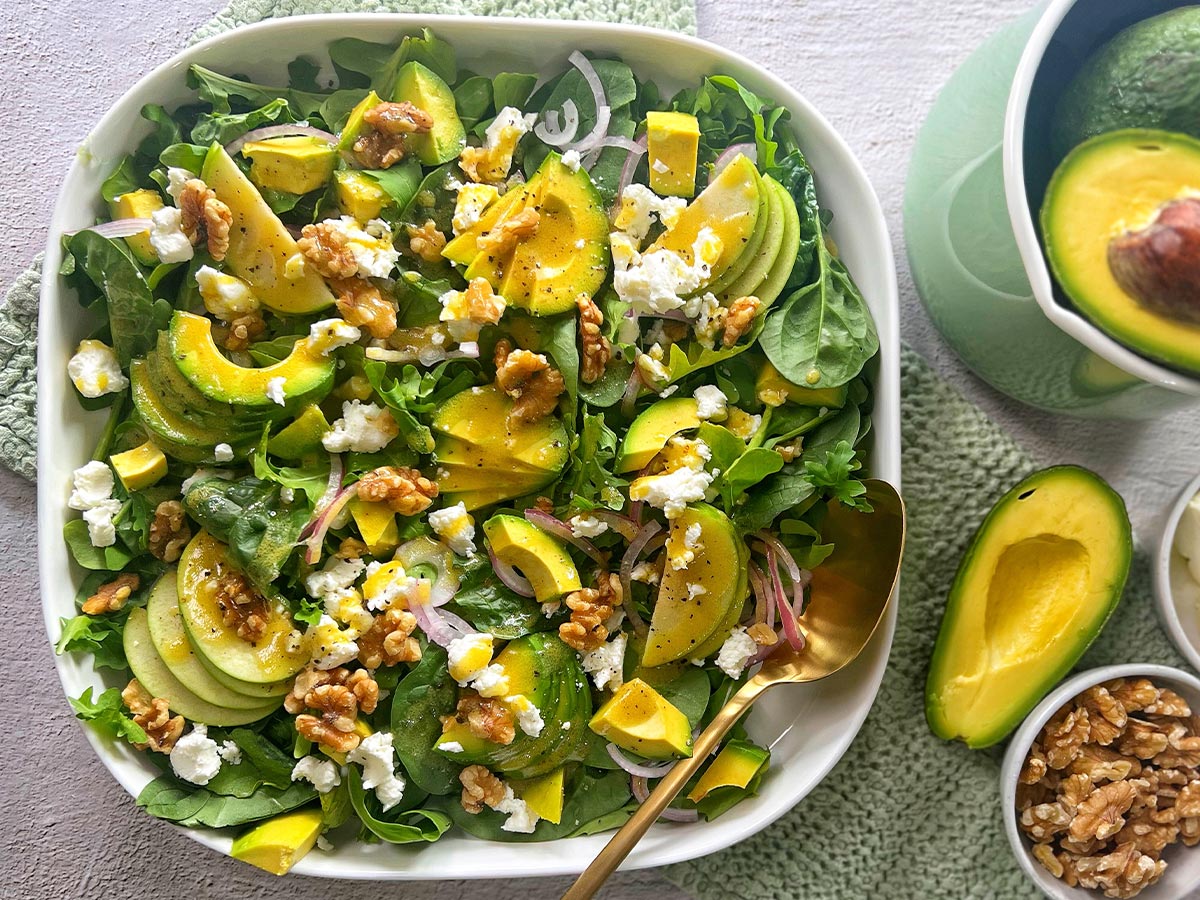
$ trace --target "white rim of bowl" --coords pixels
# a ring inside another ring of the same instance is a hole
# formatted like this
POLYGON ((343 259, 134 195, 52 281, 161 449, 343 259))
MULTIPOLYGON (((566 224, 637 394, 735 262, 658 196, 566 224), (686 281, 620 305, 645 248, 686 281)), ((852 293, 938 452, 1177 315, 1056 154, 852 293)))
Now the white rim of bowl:
MULTIPOLYGON (((1033 884, 1054 900, 1072 900, 1079 895, 1063 882, 1053 881, 1063 889, 1050 894, 1040 879, 1041 872, 1054 878, 1035 860, 1018 828, 1015 801, 1017 779, 1029 749, 1035 738, 1056 711, 1069 700, 1096 684, 1123 677, 1140 676, 1156 681, 1174 681, 1183 683, 1200 694, 1200 678, 1183 670, 1165 665, 1145 663, 1129 663, 1097 667, 1077 673, 1057 686, 1029 713, 1011 739, 1003 760, 999 778, 1003 820, 1010 847, 1023 871, 1033 884)), ((1086 891, 1089 896, 1101 897, 1100 892, 1086 891)))
POLYGON ((1167 514, 1160 536, 1153 569, 1153 585, 1155 601, 1161 621, 1174 645, 1193 667, 1200 671, 1200 650, 1184 630, 1175 601, 1170 578, 1171 558, 1179 522, 1188 503, 1200 490, 1200 476, 1196 476, 1182 490, 1167 514))
POLYGON ((1067 13, 1080 0, 1052 0, 1036 26, 1021 57, 1013 82, 1006 111, 1004 131, 1004 181, 1009 215, 1018 247, 1036 300, 1046 317, 1067 334, 1112 364, 1146 382, 1188 395, 1200 396, 1200 378, 1190 377, 1150 360, 1112 338, 1074 309, 1059 304, 1054 298, 1054 281, 1044 254, 1026 192, 1024 149, 1025 122, 1032 85, 1047 49, 1067 13))

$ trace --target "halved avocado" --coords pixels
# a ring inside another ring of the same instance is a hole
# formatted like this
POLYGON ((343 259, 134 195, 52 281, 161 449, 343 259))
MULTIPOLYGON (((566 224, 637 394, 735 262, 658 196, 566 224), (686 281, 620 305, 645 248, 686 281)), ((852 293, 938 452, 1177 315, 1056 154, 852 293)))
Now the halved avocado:
POLYGON ((282 394, 286 400, 299 403, 323 397, 332 388, 336 360, 311 348, 306 337, 298 338, 289 356, 276 364, 260 368, 250 368, 237 365, 222 354, 213 340, 210 319, 183 311, 176 311, 169 326, 169 344, 172 359, 183 375, 195 389, 209 399, 269 411, 280 406, 268 394, 268 387, 275 379, 282 378, 282 394))
POLYGON ((435 166, 457 158, 465 145, 465 129, 458 115, 453 91, 441 77, 419 62, 411 61, 399 68, 392 99, 398 102, 407 101, 432 116, 433 124, 429 132, 409 135, 406 139, 408 146, 425 166, 435 166))
POLYGON ((482 526, 491 549, 497 558, 520 571, 531 582, 538 603, 553 601, 582 587, 578 571, 565 547, 556 539, 525 519, 511 514, 500 514, 489 518, 482 526))
POLYGON ((628 428, 621 444, 615 471, 620 474, 643 469, 667 444, 671 437, 680 432, 700 427, 700 420, 697 413, 697 400, 689 397, 677 397, 657 401, 637 416, 628 428))
POLYGON ((261 640, 252 643, 243 639, 224 622, 216 595, 217 582, 221 575, 232 568, 225 544, 201 530, 184 549, 178 568, 178 594, 182 618, 194 650, 216 669, 239 681, 262 685, 276 683, 295 675, 309 660, 307 647, 291 648, 292 632, 296 629, 285 609, 271 605, 265 633, 261 640))
POLYGON ((699 542, 704 548, 687 567, 677 570, 667 565, 656 598, 642 662, 643 666, 652 667, 686 658, 703 658, 719 648, 736 624, 747 595, 747 551, 734 526, 724 513, 708 505, 699 504, 689 507, 671 520, 670 529, 681 534, 694 525, 701 527, 699 542))
POLYGON ((215 705, 199 697, 180 682, 159 655, 151 639, 146 608, 137 608, 132 611, 126 621, 123 637, 123 646, 130 669, 142 686, 154 696, 166 699, 172 712, 177 713, 192 721, 214 726, 231 727, 256 721, 276 711, 281 701, 273 699, 255 707, 235 709, 215 705))
POLYGON ((201 178, 229 208, 233 219, 229 233, 229 245, 224 262, 231 272, 248 282, 264 306, 284 314, 299 315, 314 312, 333 305, 334 297, 326 283, 299 251, 295 240, 255 187, 220 144, 214 143, 206 155, 201 178))
POLYGON ((1135 129, 1108 133, 1081 144, 1063 160, 1049 184, 1040 216, 1047 259, 1061 287, 1083 314, 1118 341, 1143 354, 1184 370, 1200 371, 1200 140, 1166 132, 1135 129))
POLYGON ((674 225, 660 236, 650 249, 669 249, 691 263, 694 243, 702 229, 710 229, 723 242, 720 253, 710 268, 710 282, 718 281, 730 267, 743 260, 743 253, 751 241, 761 217, 767 214, 767 190, 753 162, 740 153, 683 211, 674 225))
POLYGON ((989 746, 1003 739, 1078 660, 1102 628, 1121 597, 1132 554, 1131 527, 1122 498, 1099 476, 1077 466, 1058 466, 1032 474, 1003 496, 984 520, 962 560, 949 597, 932 658, 926 689, 926 715, 933 733, 945 739, 961 739, 974 748, 989 746))

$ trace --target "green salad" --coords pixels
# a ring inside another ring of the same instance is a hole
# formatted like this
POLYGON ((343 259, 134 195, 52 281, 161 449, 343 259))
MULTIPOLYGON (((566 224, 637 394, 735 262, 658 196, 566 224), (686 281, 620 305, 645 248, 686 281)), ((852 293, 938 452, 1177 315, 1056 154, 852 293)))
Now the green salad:
MULTIPOLYGON (((786 111, 720 74, 668 97, 619 59, 574 53, 546 77, 532 71, 481 75, 460 67, 453 47, 427 31, 387 45, 342 38, 328 45, 331 66, 296 58, 284 87, 191 67, 194 100, 180 108, 144 107, 151 131, 102 183, 106 220, 65 237, 62 272, 95 327, 67 365, 82 407, 108 413, 92 459, 75 470, 64 538, 84 577, 75 617, 63 620, 58 652, 89 653, 110 688, 71 700, 78 717, 145 752, 161 773, 137 797, 147 813, 185 826, 229 830, 235 856, 280 875, 316 845, 433 842, 455 827, 487 840, 544 841, 619 827, 753 668, 781 645, 804 649, 799 619, 811 573, 834 549, 821 536, 829 503, 867 509, 856 448, 870 429, 870 366, 879 346, 871 315, 826 230, 829 221, 786 111)), ((668 811, 670 820, 714 819, 759 789, 770 757, 740 726, 668 811)))

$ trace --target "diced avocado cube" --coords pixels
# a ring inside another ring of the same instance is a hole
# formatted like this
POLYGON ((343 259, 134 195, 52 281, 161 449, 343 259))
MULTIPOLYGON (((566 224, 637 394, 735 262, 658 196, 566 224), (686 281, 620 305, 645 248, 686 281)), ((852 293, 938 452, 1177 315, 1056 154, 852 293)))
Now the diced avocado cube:
POLYGON ((321 439, 330 430, 330 426, 319 406, 314 403, 305 407, 290 424, 269 439, 267 449, 273 455, 289 460, 300 460, 323 449, 321 439))
POLYGON ((350 503, 350 511, 371 556, 380 556, 395 549, 399 543, 399 534, 395 513, 387 503, 379 501, 375 502, 356 500, 350 503))
POLYGON ((650 188, 660 195, 685 197, 689 198, 694 195, 700 130, 696 116, 678 112, 650 111, 647 115, 647 129, 650 188))
POLYGON ((167 459, 161 450, 150 440, 130 450, 110 456, 110 462, 126 489, 130 491, 138 491, 150 486, 166 475, 168 467, 167 459))
POLYGON ((352 170, 343 170, 335 173, 335 185, 337 201, 340 209, 344 214, 351 216, 361 222, 367 222, 379 216, 388 199, 388 195, 373 178, 352 170))
POLYGON ((691 727, 686 715, 645 682, 636 678, 623 684, 609 700, 598 710, 589 723, 590 730, 621 748, 651 759, 661 759, 690 756, 692 751, 691 727))
POLYGON ((756 774, 766 766, 770 757, 769 751, 745 741, 731 741, 718 755, 708 767, 687 796, 694 803, 698 803, 712 792, 723 787, 746 789, 756 774))
MULTIPOLYGON (((153 213, 165 206, 158 192, 147 189, 139 189, 120 195, 110 202, 110 212, 113 219, 130 218, 150 218, 153 213)), ((138 261, 146 265, 157 265, 159 260, 150 242, 149 230, 125 238, 127 244, 138 261)))
POLYGON ((250 178, 257 187, 296 194, 304 194, 318 189, 325 185, 332 175, 337 159, 337 150, 325 140, 307 135, 294 135, 245 143, 241 153, 251 161, 250 178))
POLYGON ((380 104, 382 100, 375 91, 371 90, 352 110, 339 136, 339 140, 335 148, 339 151, 346 151, 352 149, 362 130, 366 112, 380 104))
POLYGON ((231 851, 233 857, 276 875, 285 875, 294 864, 311 850, 324 827, 322 812, 320 808, 300 810, 277 816, 257 825, 234 840, 231 851))

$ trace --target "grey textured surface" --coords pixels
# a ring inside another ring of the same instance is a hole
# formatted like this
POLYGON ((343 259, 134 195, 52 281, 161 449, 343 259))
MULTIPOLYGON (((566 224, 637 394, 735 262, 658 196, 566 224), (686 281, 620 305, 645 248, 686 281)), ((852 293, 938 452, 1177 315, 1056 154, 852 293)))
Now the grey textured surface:
MULTIPOLYGON (((895 0, 783 0, 772 7, 743 0, 699 0, 699 34, 747 55, 793 82, 828 116, 863 161, 887 210, 900 263, 904 337, 1042 462, 1078 462, 1102 472, 1126 496, 1142 543, 1152 539, 1165 504, 1195 472, 1200 423, 1194 413, 1148 425, 1093 423, 1043 416, 1005 400, 969 376, 935 334, 915 297, 904 259, 900 215, 904 177, 914 134, 938 89, 955 66, 989 33, 1027 8, 1028 0, 968 0, 914 4, 895 0)), ((0 471, 0 606, 7 612, 6 642, 0 672, 7 695, 0 716, 0 898, 117 898, 186 893, 198 898, 266 897, 281 889, 281 882, 211 854, 168 827, 139 813, 119 786, 95 763, 81 732, 60 699, 40 615, 34 560, 34 491, 27 482, 0 471)), ((183 46, 189 34, 217 10, 221 0, 107 0, 27 0, 7 5, 0 50, 0 109, 5 110, 5 162, 0 177, 0 284, 8 285, 40 247, 57 185, 86 128, 142 73, 183 46)), ((559 896, 566 880, 349 887, 299 879, 285 883, 288 893, 299 900, 351 895, 363 898, 543 900, 559 896)), ((653 873, 631 873, 614 879, 606 898, 676 900, 685 896, 653 873)))

